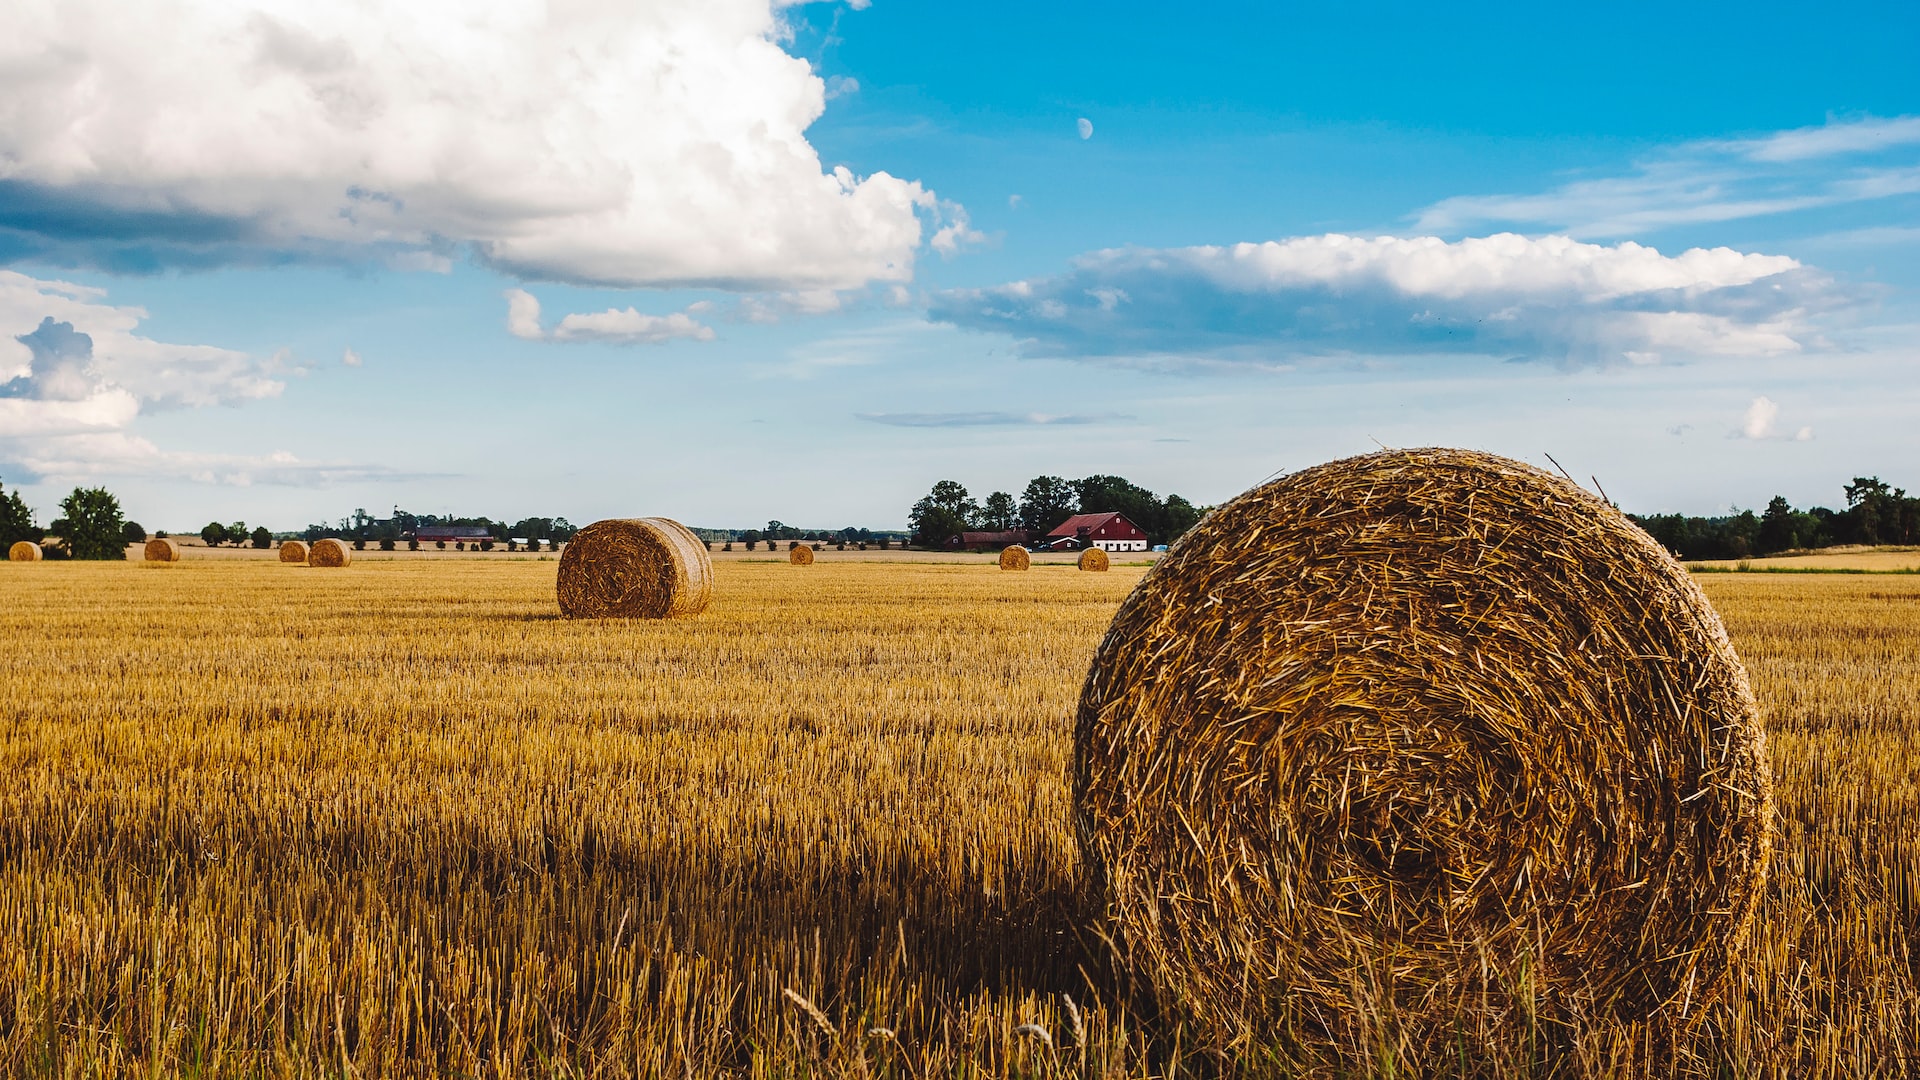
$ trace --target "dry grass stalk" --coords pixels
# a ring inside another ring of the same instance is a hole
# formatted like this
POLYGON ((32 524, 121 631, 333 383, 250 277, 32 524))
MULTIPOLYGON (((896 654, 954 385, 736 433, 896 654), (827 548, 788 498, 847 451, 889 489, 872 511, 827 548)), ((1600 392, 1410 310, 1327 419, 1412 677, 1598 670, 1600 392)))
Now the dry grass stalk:
POLYGON ((13 543, 9 549, 9 561, 16 562, 37 562, 42 560, 43 553, 38 543, 22 540, 13 543))
POLYGON ((309 549, 307 544, 299 540, 287 540, 280 545, 278 551, 278 561, 287 564, 306 564, 309 560, 309 549))
POLYGON ((312 544, 308 552, 308 565, 321 568, 339 568, 349 566, 352 560, 352 551, 345 541, 332 537, 320 539, 312 544))
POLYGON ((802 543, 791 548, 789 552, 789 560, 791 565, 800 566, 811 566, 815 560, 815 551, 810 545, 802 543))
POLYGON ((1018 545, 1009 545, 1000 552, 998 560, 1000 570, 1024 571, 1029 569, 1031 561, 1030 556, 1026 549, 1018 545))
POLYGON ((1262 485, 1213 512, 1148 573, 1114 618, 1086 680, 1077 720, 1073 788, 1083 855, 1104 890, 1125 962, 1222 1046, 1283 1046, 1307 1059, 1364 1055, 1415 1069, 1452 1056, 1454 1042, 1576 1030, 1596 1018, 1678 1027, 1702 1013, 1741 950, 1765 883, 1773 802, 1765 742, 1747 677, 1716 614, 1690 576, 1615 509, 1570 483, 1510 460, 1463 450, 1388 451, 1330 463, 1262 485))
POLYGON ((179 543, 172 538, 154 537, 146 541, 144 548, 144 560, 148 562, 170 563, 180 561, 182 552, 179 543))
POLYGON ((569 617, 595 618, 618 617, 659 619, 697 615, 711 602, 712 563, 704 545, 682 524, 667 518, 605 519, 580 530, 562 552, 556 587, 560 610, 569 617))
POLYGON ((1089 547, 1081 552, 1077 560, 1077 568, 1082 571, 1099 572, 1106 572, 1110 566, 1110 560, 1108 555, 1104 550, 1097 547, 1089 547))

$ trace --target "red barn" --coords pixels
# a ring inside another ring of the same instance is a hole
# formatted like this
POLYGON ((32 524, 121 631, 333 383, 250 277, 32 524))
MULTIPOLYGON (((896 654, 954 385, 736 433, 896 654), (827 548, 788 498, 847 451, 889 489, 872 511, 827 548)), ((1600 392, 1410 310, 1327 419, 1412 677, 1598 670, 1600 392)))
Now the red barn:
POLYGON ((1148 551, 1148 539, 1145 533, 1117 511, 1097 514, 1080 514, 1069 518, 1047 535, 1048 547, 1054 549, 1081 549, 1097 547, 1109 552, 1148 551))

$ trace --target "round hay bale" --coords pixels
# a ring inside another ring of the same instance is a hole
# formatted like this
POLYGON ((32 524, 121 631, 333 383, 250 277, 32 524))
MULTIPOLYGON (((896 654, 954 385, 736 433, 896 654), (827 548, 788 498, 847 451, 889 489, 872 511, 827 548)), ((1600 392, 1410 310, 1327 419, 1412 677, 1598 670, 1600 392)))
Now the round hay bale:
POLYGON ((1103 549, 1096 547, 1089 547, 1081 552, 1077 560, 1077 568, 1082 571, 1099 572, 1106 572, 1110 566, 1110 560, 1108 555, 1103 549))
POLYGON ((695 615, 704 610, 711 599, 713 566, 705 547, 685 526, 668 518, 606 519, 582 528, 562 551, 557 580, 557 596, 562 613, 570 617, 672 618, 695 615))
POLYGON ((310 546, 308 554, 308 566, 320 568, 339 568, 349 566, 352 560, 352 551, 347 543, 339 539, 330 537, 318 540, 310 546))
POLYGON ((37 562, 42 560, 44 554, 38 543, 22 540, 13 543, 9 549, 9 561, 16 562, 37 562))
POLYGON ((1026 549, 1018 545, 1009 545, 1000 552, 998 560, 999 568, 1004 571, 1009 570, 1024 571, 1029 569, 1031 561, 1030 556, 1026 549))
POLYGON ((309 560, 309 546, 300 540, 287 540, 280 545, 278 551, 278 561, 287 564, 306 564, 309 560))
POLYGON ((789 560, 791 565, 800 566, 812 565, 815 560, 814 550, 810 545, 802 543, 791 547, 789 553, 789 560))
POLYGON ((182 553, 180 544, 172 538, 153 537, 147 540, 144 546, 144 560, 148 562, 169 563, 180 561, 182 553))
POLYGON ((1383 452, 1329 463, 1261 485, 1211 513, 1150 570, 1118 611, 1089 671, 1076 719, 1073 794, 1080 842, 1127 966, 1221 1045, 1278 1045, 1308 1059, 1397 1045, 1408 1062, 1459 1053, 1458 1040, 1500 1041, 1540 1019, 1610 1018, 1684 1024, 1699 1013, 1741 948, 1765 881, 1773 800, 1763 733, 1745 673, 1717 616, 1688 573, 1618 511, 1569 482, 1492 454, 1432 449, 1383 452))

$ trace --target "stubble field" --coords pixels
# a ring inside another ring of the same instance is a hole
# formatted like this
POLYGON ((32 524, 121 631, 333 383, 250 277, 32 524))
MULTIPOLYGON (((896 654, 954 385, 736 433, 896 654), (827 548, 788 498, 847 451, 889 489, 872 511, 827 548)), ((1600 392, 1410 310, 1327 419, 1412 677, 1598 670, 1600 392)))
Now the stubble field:
MULTIPOLYGON (((248 561, 0 566, 0 1074, 253 1076, 1170 1075, 1223 1068, 1104 965, 1095 904, 1081 891, 1066 785, 1072 710, 1095 644, 1141 567, 1090 575, 1059 566, 1010 575, 981 564, 720 562, 710 611, 681 623, 562 621, 554 604, 552 561, 374 560, 336 572, 248 561)), ((1781 840, 1752 964, 1700 1029, 1651 1060, 1636 1032, 1592 1033, 1579 1053, 1535 1068, 1521 1051, 1500 1073, 1820 1077, 1909 1075, 1920 1070, 1920 992, 1912 953, 1920 925, 1920 577, 1721 574, 1703 578, 1752 674, 1771 733, 1781 840)))

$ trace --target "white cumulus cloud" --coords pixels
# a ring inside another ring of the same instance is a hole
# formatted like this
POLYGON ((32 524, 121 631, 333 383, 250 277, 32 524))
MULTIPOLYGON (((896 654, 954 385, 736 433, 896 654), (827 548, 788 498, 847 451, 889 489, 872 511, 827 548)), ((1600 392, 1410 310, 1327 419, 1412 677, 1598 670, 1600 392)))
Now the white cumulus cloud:
POLYGON ((1802 442, 1810 441, 1815 437, 1811 426, 1800 426, 1790 436, 1779 428, 1780 406, 1768 396, 1762 395, 1754 398, 1748 406, 1739 429, 1732 433, 1735 437, 1756 441, 1787 440, 1802 442))
POLYGON ((613 344, 659 344, 678 339, 709 341, 715 337, 714 331, 684 311, 661 316, 642 313, 633 308, 611 309, 595 313, 569 313, 550 331, 542 329, 540 300, 523 290, 507 290, 509 333, 522 339, 562 342, 591 342, 613 344))
POLYGON ((10 249, 106 265, 148 266, 272 256, 377 257, 397 266, 445 270, 445 251, 466 247, 482 261, 522 277, 617 286, 712 286, 737 290, 839 288, 908 280, 933 194, 912 180, 825 167, 804 132, 822 114, 829 89, 803 59, 786 54, 776 0, 657 0, 635 4, 501 0, 420 3, 173 0, 131 6, 104 0, 27 0, 10 6, 0 45, 0 237, 10 249))
POLYGON ((1367 354, 1465 353, 1581 364, 1654 363, 1668 355, 1769 355, 1800 351, 1810 339, 1809 314, 1834 302, 1828 280, 1789 257, 1698 248, 1670 256, 1641 244, 1596 245, 1558 236, 1535 238, 1506 234, 1449 242, 1433 237, 1355 237, 1333 234, 1223 247, 1106 250, 1083 256, 1064 274, 989 288, 939 292, 930 307, 933 318, 962 327, 1011 333, 1029 355, 1163 360, 1260 359, 1367 354))

